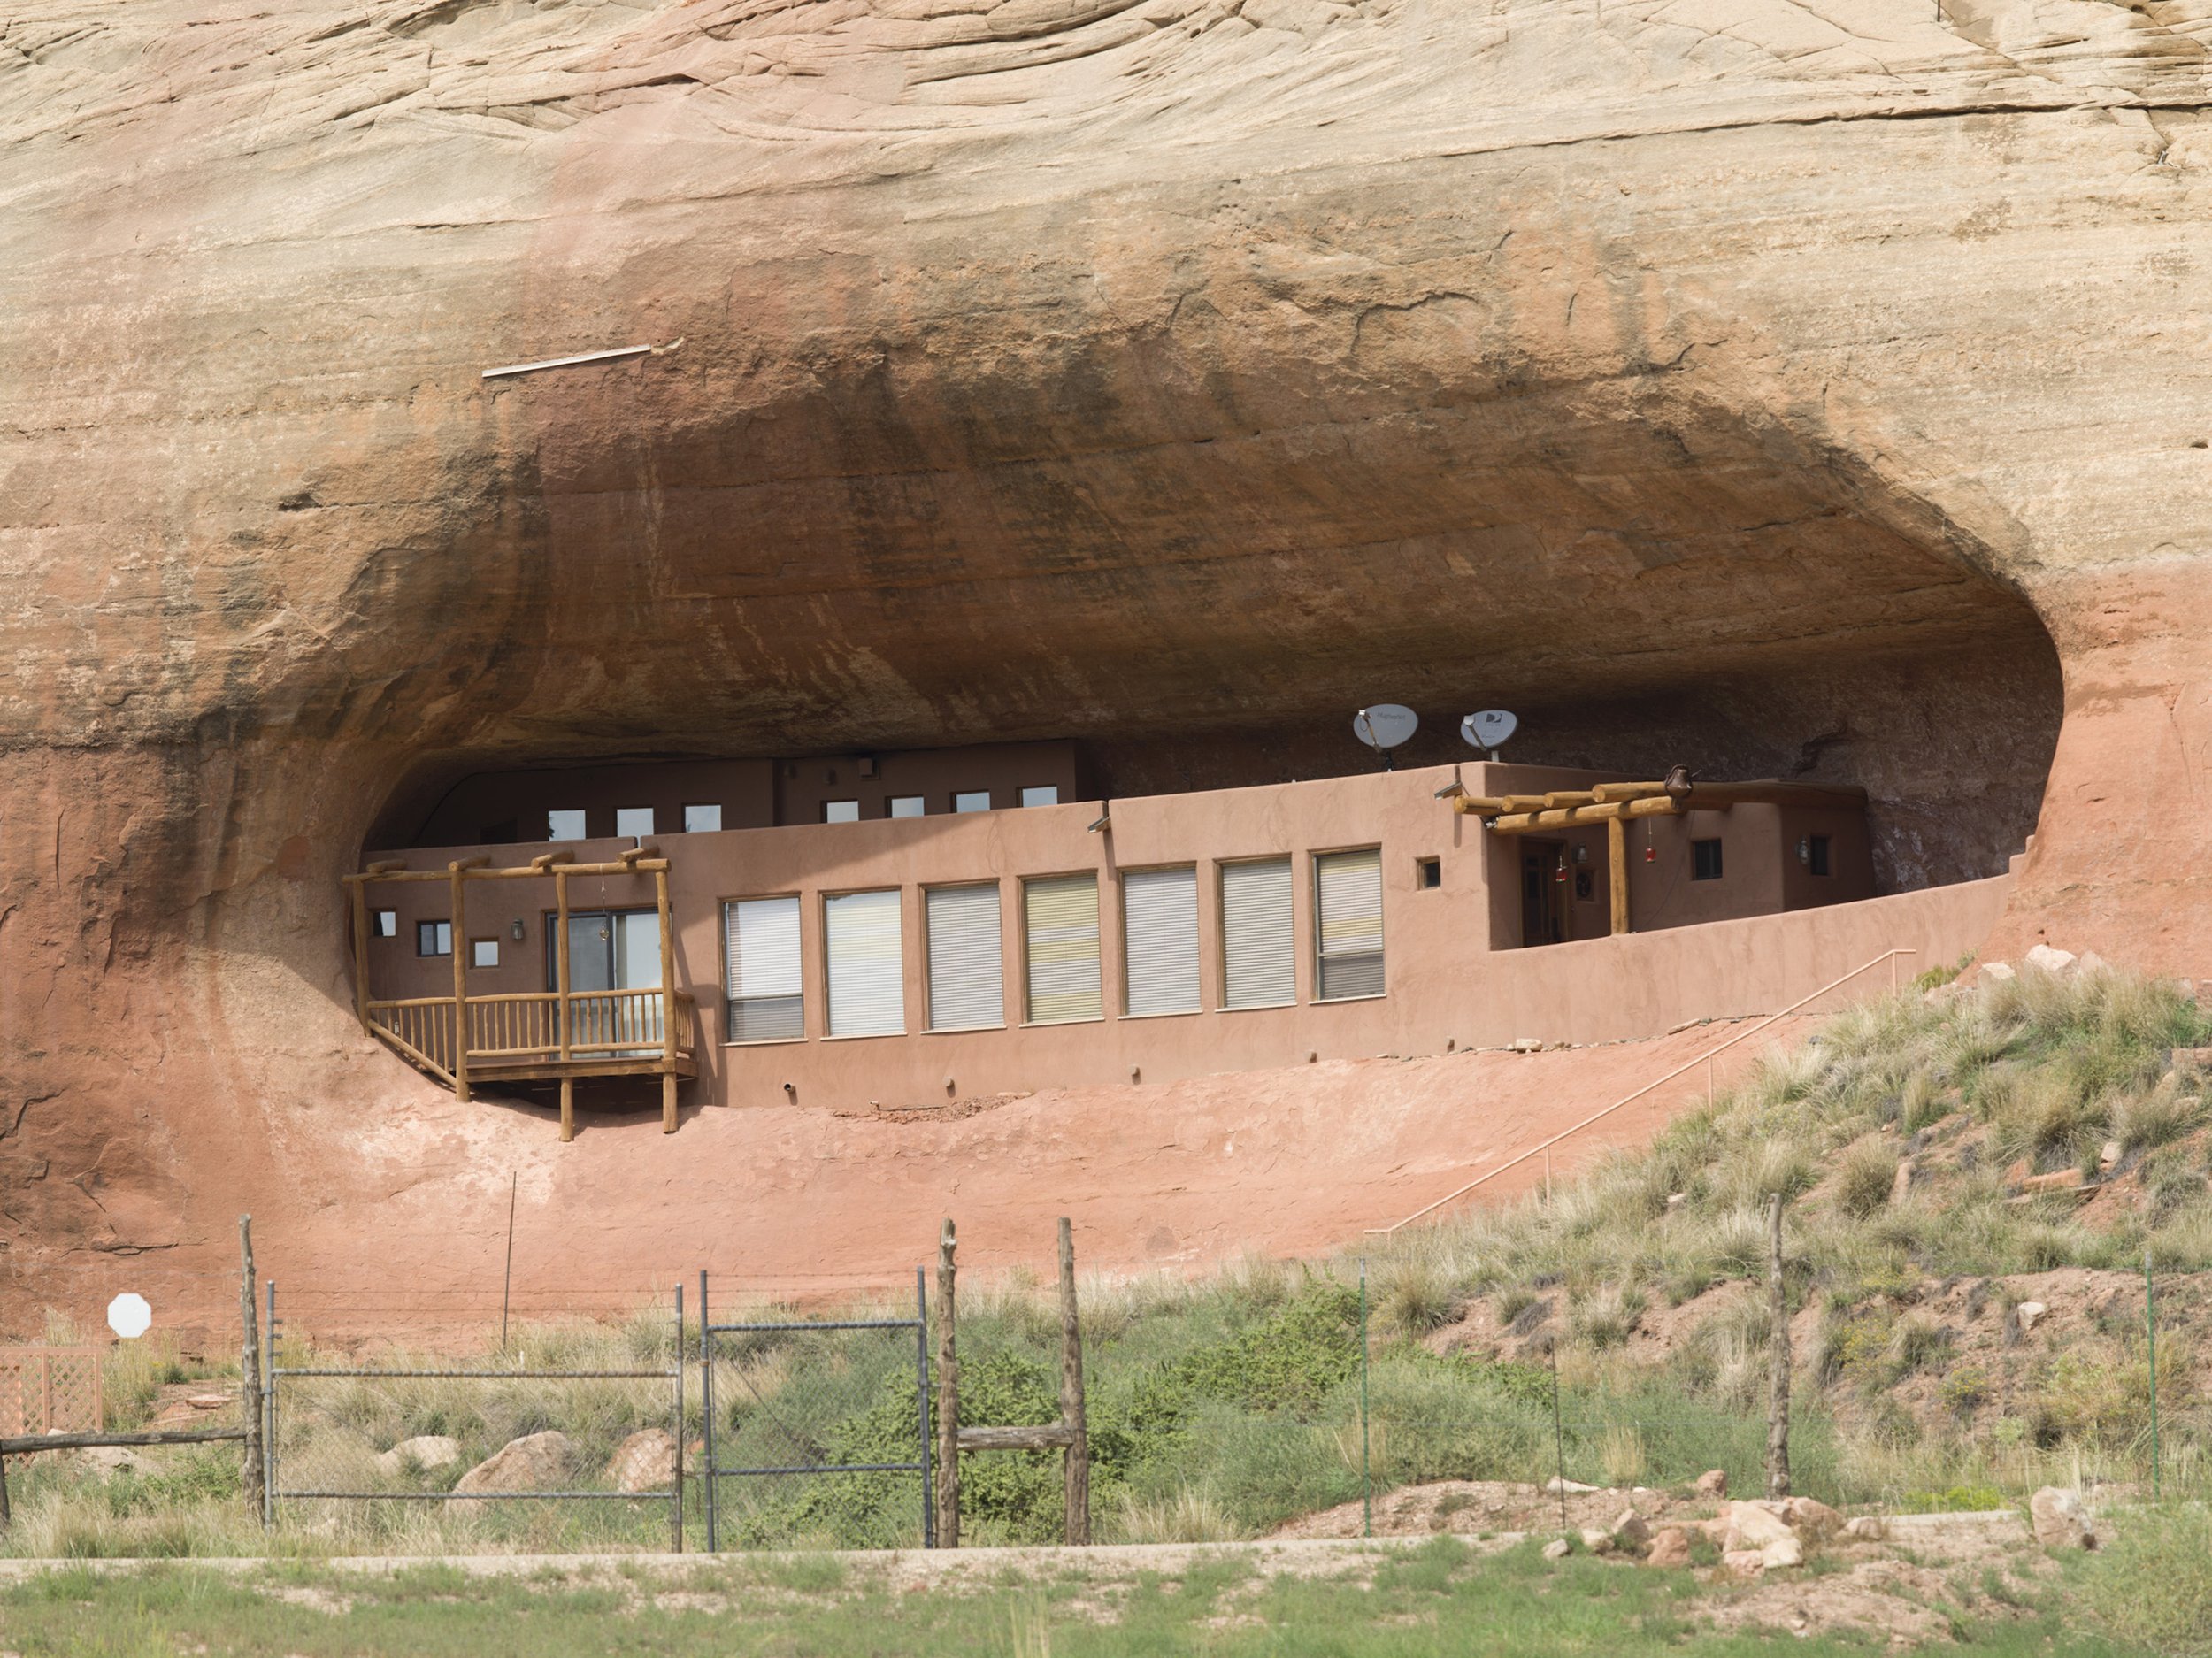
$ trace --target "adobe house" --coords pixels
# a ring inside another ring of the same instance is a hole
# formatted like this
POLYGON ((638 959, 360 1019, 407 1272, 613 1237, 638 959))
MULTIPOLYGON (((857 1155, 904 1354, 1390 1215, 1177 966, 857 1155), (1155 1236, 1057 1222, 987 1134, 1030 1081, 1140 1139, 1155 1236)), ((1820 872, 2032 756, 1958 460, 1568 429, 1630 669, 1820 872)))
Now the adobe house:
POLYGON ((1813 936, 1812 912, 1845 952, 1924 943, 1932 959, 1970 948, 2001 904, 2002 877, 1878 897, 1863 791, 1837 786, 1628 780, 1577 769, 1481 763, 1108 800, 1086 790, 1092 771, 1075 743, 1039 742, 793 760, 648 763, 481 774, 464 779, 425 815, 416 844, 375 852, 347 881, 362 1026, 462 1093, 489 1085, 558 1088, 565 1126, 622 1078, 657 1078, 669 1129, 680 1092, 706 1105, 923 1103, 1015 1091, 1502 1043, 1520 1035, 1517 1009, 1555 956, 1576 987, 1566 1033, 1586 1040, 1639 1032, 1655 1017, 1647 986, 1694 979, 1732 1011, 1759 1006, 1783 959, 1813 936), (471 1034, 457 1050, 454 1008, 471 1034))

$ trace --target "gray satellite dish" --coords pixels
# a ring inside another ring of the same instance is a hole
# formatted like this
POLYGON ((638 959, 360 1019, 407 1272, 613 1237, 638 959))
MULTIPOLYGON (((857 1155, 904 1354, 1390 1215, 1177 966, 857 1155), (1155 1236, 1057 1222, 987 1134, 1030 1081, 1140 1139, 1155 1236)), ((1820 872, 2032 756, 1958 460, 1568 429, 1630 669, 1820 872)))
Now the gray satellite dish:
POLYGON ((1400 704, 1376 704, 1358 710, 1352 724, 1356 737, 1379 752, 1389 770, 1391 751, 1410 740, 1417 729, 1418 718, 1413 710, 1400 704))
POLYGON ((1487 710, 1467 715, 1460 724, 1461 735, 1469 744, 1485 751, 1489 759, 1495 761, 1497 749, 1513 735, 1517 727, 1517 718, 1513 713, 1502 710, 1487 710))

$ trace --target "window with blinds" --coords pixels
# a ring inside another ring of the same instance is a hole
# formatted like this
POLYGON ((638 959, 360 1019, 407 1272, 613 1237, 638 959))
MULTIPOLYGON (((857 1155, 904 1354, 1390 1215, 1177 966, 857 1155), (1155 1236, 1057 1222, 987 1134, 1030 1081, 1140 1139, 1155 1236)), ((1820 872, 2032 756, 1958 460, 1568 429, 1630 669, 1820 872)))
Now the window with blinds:
POLYGON ((928 1015, 930 1030, 948 1031, 999 1028, 1004 1024, 1000 890, 995 883, 927 889, 925 898, 928 969, 928 1015))
POLYGON ((833 1037, 895 1034, 904 1032, 900 893, 896 888, 830 896, 825 900, 825 925, 827 963, 829 1034, 833 1037))
POLYGON ((1291 860, 1286 857, 1224 864, 1220 871, 1223 926, 1224 1006, 1232 1009, 1287 1005, 1295 1000, 1295 967, 1293 937, 1293 890, 1291 860))
POLYGON ((804 1037, 799 898, 786 896, 726 902, 724 906, 727 1040, 737 1043, 798 1040, 804 1037))
POLYGON ((1196 872, 1194 868, 1129 871, 1122 877, 1127 1012, 1133 1017, 1194 1011, 1200 1008, 1196 872))
POLYGON ((1096 875, 1088 874, 1035 879, 1024 883, 1028 988, 1028 1019, 1034 1024, 1102 1017, 1096 875))
POLYGON ((1331 1000, 1384 994, 1384 967, 1381 863, 1379 848, 1321 854, 1315 858, 1316 929, 1318 949, 1317 1000, 1331 1000))

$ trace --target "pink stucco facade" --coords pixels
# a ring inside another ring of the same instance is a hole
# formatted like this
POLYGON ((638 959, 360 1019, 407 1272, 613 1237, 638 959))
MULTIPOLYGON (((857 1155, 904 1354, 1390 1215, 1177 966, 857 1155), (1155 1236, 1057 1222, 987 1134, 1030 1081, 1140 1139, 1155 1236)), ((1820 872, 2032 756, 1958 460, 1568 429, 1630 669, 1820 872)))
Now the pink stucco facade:
MULTIPOLYGON (((1790 850, 1806 826, 1764 807, 1692 815, 1632 844, 1632 902, 1640 932, 1606 937, 1603 912, 1571 942, 1519 948, 1520 849, 1436 796, 1455 779, 1478 794, 1574 786, 1587 774, 1472 764, 1227 790, 948 816, 658 835, 670 865, 677 983, 697 997, 699 1078, 683 1086, 687 1103, 894 1107, 1061 1086, 1176 1078, 1333 1059, 1434 1054, 1525 1039, 1583 1043, 1656 1035, 1686 1020, 1773 1010, 1890 948, 1918 951, 1908 972, 1973 950, 1996 923, 2010 884, 2008 876, 1889 896, 1817 900, 1870 888, 1855 874, 1812 890, 1790 850), (797 895, 805 1008, 803 1040, 739 1046, 723 1041, 723 906, 727 900, 797 895), (826 1024, 824 904, 829 894, 898 890, 905 1015, 903 1034, 835 1039, 826 1024), (1129 871, 1185 865, 1196 869, 1200 1006, 1194 1012, 1133 1017, 1125 1013, 1121 879, 1129 871), (1097 876, 1102 1017, 1040 1025, 1025 1020, 1023 880, 1084 871, 1097 876), (929 887, 998 882, 1005 1008, 1001 1029, 927 1031, 929 994, 924 893, 929 887), (1288 1006, 1225 1009, 1219 871, 1227 863, 1286 855, 1291 858, 1296 997, 1288 1006), (1317 1000, 1313 863, 1317 854, 1379 847, 1383 887, 1384 994, 1354 1000, 1317 1000), (1728 836, 1729 879, 1690 888, 1680 870, 1698 834, 1728 836), (1432 858, 1438 884, 1424 886, 1421 862, 1432 858)), ((469 970, 471 994, 544 989, 549 880, 472 883, 466 935, 501 940, 499 965, 469 970)), ((449 994, 451 962, 415 954, 415 922, 446 916, 446 888, 428 883, 372 887, 371 906, 397 910, 396 935, 369 941, 369 982, 378 997, 449 994)), ((573 879, 572 910, 651 908, 649 878, 573 879)), ((545 847, 541 842, 507 848, 456 847, 369 854, 426 871, 489 849, 497 864, 521 864, 545 847)), ((1864 831, 1830 822, 1839 871, 1864 831)), ((627 841, 574 842, 577 862, 611 858, 627 841)), ((1604 892, 1602 832, 1590 857, 1604 892)))

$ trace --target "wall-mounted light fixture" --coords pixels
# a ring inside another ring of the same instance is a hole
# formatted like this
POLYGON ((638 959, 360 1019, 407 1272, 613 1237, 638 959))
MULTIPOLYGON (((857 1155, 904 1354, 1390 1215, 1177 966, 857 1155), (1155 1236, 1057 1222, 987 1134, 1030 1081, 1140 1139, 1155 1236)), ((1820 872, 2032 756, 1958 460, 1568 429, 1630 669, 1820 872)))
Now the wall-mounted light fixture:
POLYGON ((1801 864, 1809 867, 1811 861, 1811 845, 1809 838, 1801 838, 1796 848, 1798 860, 1801 864))
POLYGON ((1578 865, 1585 864, 1588 862, 1589 849, 1586 844, 1578 843, 1572 848, 1572 861, 1578 865))
POLYGON ((525 922, 519 917, 515 917, 511 924, 511 936, 512 940, 518 942, 526 938, 525 922))

